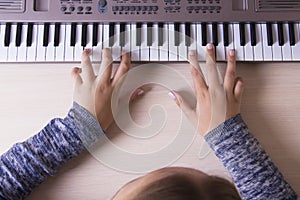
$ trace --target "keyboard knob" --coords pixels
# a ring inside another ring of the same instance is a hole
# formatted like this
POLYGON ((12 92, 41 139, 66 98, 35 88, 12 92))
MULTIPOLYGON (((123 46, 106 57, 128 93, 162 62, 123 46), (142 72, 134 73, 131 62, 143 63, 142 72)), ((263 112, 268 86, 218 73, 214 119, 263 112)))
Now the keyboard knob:
POLYGON ((100 7, 104 8, 107 4, 107 1, 105 0, 99 0, 99 4, 98 2, 99 7, 100 7))

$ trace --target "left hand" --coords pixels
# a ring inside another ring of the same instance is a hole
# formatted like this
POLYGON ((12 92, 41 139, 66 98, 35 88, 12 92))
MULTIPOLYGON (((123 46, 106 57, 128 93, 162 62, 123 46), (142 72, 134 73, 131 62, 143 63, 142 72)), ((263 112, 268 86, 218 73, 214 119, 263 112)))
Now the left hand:
MULTIPOLYGON (((82 54, 81 68, 76 67, 72 70, 72 74, 75 80, 74 101, 89 111, 98 121, 103 130, 106 131, 113 122, 113 116, 111 106, 111 100, 112 94, 114 89, 117 84, 129 70, 131 65, 130 57, 129 53, 123 53, 120 65, 112 77, 112 68, 113 62, 111 53, 109 49, 103 49, 102 56, 102 60, 98 75, 98 76, 95 75, 90 58, 90 50, 85 49, 82 54)), ((133 95, 134 96, 141 93, 142 89, 138 89, 133 95)))

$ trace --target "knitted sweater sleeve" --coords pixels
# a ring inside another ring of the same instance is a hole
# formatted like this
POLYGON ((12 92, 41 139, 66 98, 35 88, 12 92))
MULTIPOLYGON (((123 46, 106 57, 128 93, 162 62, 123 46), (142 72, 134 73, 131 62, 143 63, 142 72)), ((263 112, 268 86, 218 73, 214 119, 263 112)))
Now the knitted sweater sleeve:
POLYGON ((290 185, 286 181, 281 173, 271 160, 256 138, 250 133, 248 128, 239 113, 238 115, 229 119, 207 134, 205 138, 217 156, 229 171, 241 195, 244 200, 267 199, 274 199, 278 200, 285 199, 297 199, 297 195, 290 185))
POLYGON ((23 199, 28 196, 33 189, 41 183, 49 176, 53 176, 64 163, 80 154, 88 146, 96 142, 104 133, 96 119, 86 110, 74 102, 73 106, 64 119, 53 119, 37 134, 25 141, 14 145, 0 157, 0 199, 10 200, 23 199))

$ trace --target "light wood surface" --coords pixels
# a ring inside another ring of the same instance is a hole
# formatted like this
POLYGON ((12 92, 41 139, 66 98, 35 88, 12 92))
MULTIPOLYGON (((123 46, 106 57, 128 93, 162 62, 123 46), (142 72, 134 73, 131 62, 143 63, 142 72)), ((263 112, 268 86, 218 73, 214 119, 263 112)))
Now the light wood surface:
MULTIPOLYGON (((256 136, 288 181, 299 194, 300 192, 300 137, 299 133, 300 125, 300 63, 238 63, 238 74, 242 76, 245 82, 245 88, 242 106, 242 114, 252 133, 256 136)), ((72 103, 73 84, 70 72, 74 64, 0 64, 0 121, 2 130, 0 136, 0 153, 4 152, 16 142, 21 142, 41 130, 52 118, 65 116, 72 103)), ((33 200, 42 199, 46 200, 74 199, 108 199, 125 183, 143 174, 128 173, 112 169, 96 159, 86 151, 77 158, 64 165, 56 176, 51 177, 34 191, 28 199, 33 200)), ((176 130, 176 124, 181 113, 177 107, 167 95, 168 91, 166 88, 152 84, 147 86, 147 91, 142 97, 138 98, 131 107, 131 114, 136 123, 143 125, 151 122, 148 112, 152 105, 161 104, 167 113, 168 121, 163 131, 167 134, 150 143, 146 140, 141 143, 137 141, 128 141, 122 136, 122 132, 114 124, 108 132, 109 137, 118 145, 130 151, 139 151, 154 150, 164 145, 168 137, 173 137, 172 133, 176 130)), ((193 167, 210 174, 216 174, 228 178, 229 174, 211 151, 205 158, 200 158, 201 146, 204 140, 198 135, 185 153, 171 165, 193 167)), ((167 64, 180 73, 191 83, 190 75, 187 64, 167 64)))

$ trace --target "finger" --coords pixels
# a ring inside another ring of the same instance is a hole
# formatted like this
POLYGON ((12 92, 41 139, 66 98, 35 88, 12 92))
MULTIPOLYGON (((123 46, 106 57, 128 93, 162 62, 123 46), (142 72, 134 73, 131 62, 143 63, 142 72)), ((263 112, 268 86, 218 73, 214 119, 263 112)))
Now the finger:
POLYGON ((237 77, 235 81, 234 91, 234 95, 236 99, 240 102, 241 100, 244 89, 244 83, 241 77, 237 77))
POLYGON ((132 101, 136 100, 137 97, 142 96, 145 92, 143 89, 139 88, 138 89, 137 88, 131 96, 130 101, 130 102, 134 102, 132 101))
POLYGON ((85 49, 82 53, 81 67, 82 69, 82 77, 83 81, 87 81, 90 82, 94 80, 95 78, 95 76, 92 65, 90 58, 90 56, 91 50, 89 49, 85 49))
POLYGON ((236 61, 235 50, 230 50, 228 54, 229 55, 228 58, 227 67, 224 80, 224 85, 225 91, 226 91, 228 95, 233 95, 234 91, 233 92, 235 82, 236 70, 236 61))
POLYGON ((194 86, 195 90, 195 92, 197 99, 201 101, 208 93, 208 88, 206 83, 204 79, 198 70, 191 66, 191 73, 194 86))
POLYGON ((99 71, 99 76, 97 76, 101 78, 101 80, 102 80, 108 84, 110 84, 111 81, 112 65, 113 62, 111 52, 108 48, 104 48, 102 52, 102 60, 101 65, 99 71))
POLYGON ((208 83, 208 87, 213 87, 213 88, 220 85, 217 68, 215 58, 215 50, 213 45, 212 44, 208 44, 206 48, 206 61, 207 73, 208 83))
POLYGON ((195 110, 183 99, 181 95, 174 91, 170 91, 168 95, 174 100, 179 107, 185 114, 187 117, 192 123, 195 127, 197 124, 197 118, 195 110))
POLYGON ((81 85, 83 83, 82 79, 80 75, 81 71, 82 71, 81 68, 77 67, 74 67, 71 72, 71 74, 75 82, 75 86, 81 85))
POLYGON ((115 84, 129 71, 131 64, 131 60, 130 55, 127 51, 127 53, 124 53, 122 56, 121 62, 119 67, 116 72, 113 79, 113 84, 115 84))

